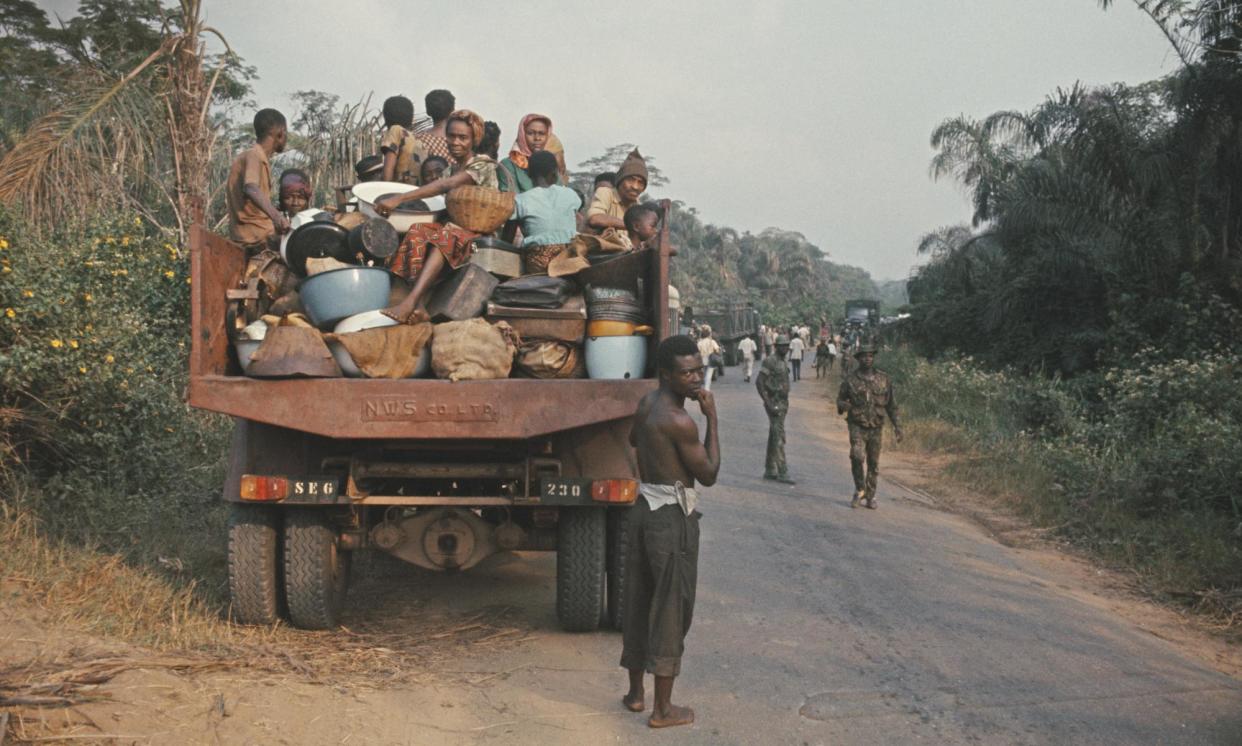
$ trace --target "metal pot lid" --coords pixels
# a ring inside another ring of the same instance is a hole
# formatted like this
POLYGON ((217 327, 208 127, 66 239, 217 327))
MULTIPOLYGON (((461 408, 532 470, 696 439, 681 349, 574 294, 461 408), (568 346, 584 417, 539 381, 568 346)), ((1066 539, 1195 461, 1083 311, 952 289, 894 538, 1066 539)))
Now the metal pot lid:
POLYGON ((351 248, 364 254, 366 258, 382 261, 396 253, 400 245, 401 238, 398 232, 387 219, 380 218, 371 218, 350 231, 349 239, 351 248))
POLYGON ((348 245, 348 231, 334 222, 315 221, 300 226, 290 234, 286 250, 286 261, 292 271, 300 277, 306 277, 306 261, 310 258, 319 258, 332 257, 344 262, 352 262, 353 258, 348 245))

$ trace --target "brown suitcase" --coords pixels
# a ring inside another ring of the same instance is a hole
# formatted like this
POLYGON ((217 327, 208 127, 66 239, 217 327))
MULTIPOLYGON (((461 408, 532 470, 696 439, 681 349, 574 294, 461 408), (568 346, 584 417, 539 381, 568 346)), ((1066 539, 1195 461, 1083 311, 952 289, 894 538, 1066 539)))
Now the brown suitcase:
POLYGON ((505 321, 516 330, 523 340, 534 339, 546 339, 570 342, 581 342, 585 337, 587 318, 585 302, 580 294, 569 298, 560 309, 541 309, 510 307, 502 306, 488 302, 486 318, 489 322, 505 321))
POLYGON ((433 321, 459 321, 482 316, 489 299, 499 282, 492 274, 477 265, 467 264, 453 271, 433 288, 428 304, 427 310, 433 321))

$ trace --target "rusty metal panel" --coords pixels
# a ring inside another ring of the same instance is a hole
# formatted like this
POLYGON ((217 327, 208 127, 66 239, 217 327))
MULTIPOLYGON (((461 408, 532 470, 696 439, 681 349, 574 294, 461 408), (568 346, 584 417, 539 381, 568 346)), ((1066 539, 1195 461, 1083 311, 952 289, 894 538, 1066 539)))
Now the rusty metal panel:
POLYGON ((514 502, 513 498, 494 496, 464 497, 417 496, 401 496, 369 496, 349 501, 355 505, 373 505, 421 507, 468 507, 513 506, 514 502))
POLYGON ((265 380, 234 376, 202 376, 196 380, 191 402, 194 406, 264 423, 338 439, 524 439, 631 417, 640 399, 657 385, 654 380, 619 381, 506 379, 493 381, 450 382, 446 380, 311 379, 265 380))
POLYGON ((359 480, 379 478, 464 479, 518 479, 525 478, 527 470, 527 462, 489 463, 485 462, 467 463, 439 463, 367 462, 358 460, 353 463, 352 470, 354 479, 359 480))
POLYGON ((653 336, 649 357, 649 368, 654 370, 655 353, 656 345, 665 337, 669 319, 669 298, 668 287, 670 280, 670 257, 676 254, 676 250, 671 244, 669 231, 671 204, 670 200, 664 199, 659 202, 665 218, 661 222, 658 247, 658 257, 651 270, 646 286, 655 289, 654 293, 648 292, 655 305, 654 319, 656 332, 653 336))

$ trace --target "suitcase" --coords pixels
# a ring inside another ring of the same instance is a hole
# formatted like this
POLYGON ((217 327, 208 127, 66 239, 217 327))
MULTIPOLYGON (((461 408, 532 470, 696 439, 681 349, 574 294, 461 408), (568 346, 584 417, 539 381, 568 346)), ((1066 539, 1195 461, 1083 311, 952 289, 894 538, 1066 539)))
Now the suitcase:
POLYGON ((459 321, 482 316, 489 299, 499 282, 492 274, 476 264, 466 264, 452 272, 433 288, 427 307, 427 310, 433 321, 459 321))
POLYGON ((543 309, 508 307, 491 302, 487 304, 486 319, 490 322, 505 321, 516 330, 523 340, 546 339, 570 342, 581 342, 585 337, 587 318, 585 302, 580 294, 571 297, 560 309, 543 309))

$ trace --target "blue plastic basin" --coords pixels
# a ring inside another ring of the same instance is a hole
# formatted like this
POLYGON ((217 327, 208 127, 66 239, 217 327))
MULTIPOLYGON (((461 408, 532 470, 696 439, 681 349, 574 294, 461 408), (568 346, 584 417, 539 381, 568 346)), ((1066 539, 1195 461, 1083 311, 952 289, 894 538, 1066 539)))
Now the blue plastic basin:
POLYGON ((387 269, 370 267, 350 267, 332 270, 311 276, 302 281, 299 286, 300 300, 310 319, 316 326, 323 327, 331 325, 347 317, 368 311, 380 310, 387 307, 391 284, 391 274, 387 269))

